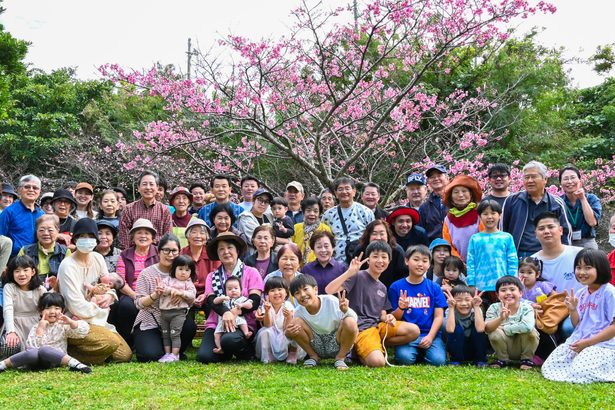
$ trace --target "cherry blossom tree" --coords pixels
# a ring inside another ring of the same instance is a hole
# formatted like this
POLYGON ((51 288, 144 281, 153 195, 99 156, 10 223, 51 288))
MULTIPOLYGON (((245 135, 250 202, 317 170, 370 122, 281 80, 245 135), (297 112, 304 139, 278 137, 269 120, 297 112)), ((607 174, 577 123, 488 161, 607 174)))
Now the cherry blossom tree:
POLYGON ((555 10, 549 3, 521 0, 424 0, 406 1, 376 0, 365 5, 355 24, 350 9, 326 10, 322 3, 314 5, 306 3, 292 13, 295 23, 286 37, 256 41, 233 35, 228 36, 208 52, 199 54, 196 75, 190 80, 162 74, 157 70, 138 72, 110 64, 101 67, 102 74, 119 85, 128 85, 139 92, 162 97, 170 114, 168 120, 151 122, 141 131, 135 131, 133 140, 107 149, 130 158, 123 166, 127 171, 163 166, 180 174, 179 179, 192 175, 195 180, 221 171, 240 176, 247 172, 301 179, 314 189, 330 185, 336 177, 347 175, 380 183, 389 195, 396 190, 407 172, 433 160, 479 161, 481 149, 506 131, 489 127, 491 119, 505 103, 505 98, 484 87, 470 90, 458 89, 445 95, 427 85, 425 78, 429 73, 449 71, 456 60, 455 51, 464 47, 482 47, 491 41, 504 41, 510 34, 507 27, 512 20, 540 12, 549 13, 555 10))

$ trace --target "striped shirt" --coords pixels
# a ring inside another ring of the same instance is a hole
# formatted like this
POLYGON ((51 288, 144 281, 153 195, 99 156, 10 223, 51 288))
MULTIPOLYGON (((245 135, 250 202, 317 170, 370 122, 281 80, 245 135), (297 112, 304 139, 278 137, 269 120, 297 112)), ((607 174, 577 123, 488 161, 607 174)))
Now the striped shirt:
POLYGON ((151 305, 146 307, 141 303, 141 299, 150 295, 156 290, 156 278, 163 279, 169 277, 169 274, 160 270, 157 263, 146 268, 141 272, 137 281, 135 290, 136 294, 135 305, 139 311, 135 320, 135 326, 140 325, 140 330, 143 331, 158 328, 161 321, 160 316, 159 299, 155 300, 151 305))

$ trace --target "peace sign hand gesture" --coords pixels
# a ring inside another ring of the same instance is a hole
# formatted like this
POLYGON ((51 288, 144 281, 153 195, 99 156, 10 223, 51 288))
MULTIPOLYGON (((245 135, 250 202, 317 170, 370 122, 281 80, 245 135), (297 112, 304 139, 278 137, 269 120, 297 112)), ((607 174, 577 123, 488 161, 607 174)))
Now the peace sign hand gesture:
POLYGON ((407 294, 407 291, 403 290, 400 290, 400 294, 398 302, 398 306, 400 310, 407 310, 410 304, 410 299, 407 294))
POLYGON ((564 301, 564 303, 568 309, 570 313, 576 312, 578 305, 579 301, 577 297, 575 297, 574 293, 574 289, 571 289, 569 294, 567 290, 565 291, 567 296, 564 301))
POLYGON ((511 312, 509 308, 509 306, 506 302, 502 302, 502 306, 500 314, 500 318, 501 320, 505 320, 509 317, 511 312))
POLYGON ((356 275, 359 271, 362 265, 367 262, 370 258, 362 259, 363 255, 362 251, 357 257, 353 258, 347 270, 348 273, 352 276, 356 275))
POLYGON ((162 282, 160 278, 161 277, 156 277, 155 280, 156 286, 154 292, 155 294, 156 292, 157 297, 159 297, 165 292, 166 288, 162 282))
POLYGON ((482 299, 481 296, 483 295, 484 291, 481 291, 480 294, 477 288, 475 291, 475 294, 472 300, 472 304, 475 309, 479 308, 480 307, 482 303, 482 299))
POLYGON ((349 302, 347 298, 346 300, 346 292, 345 290, 341 290, 338 294, 339 302, 339 306, 340 310, 344 313, 348 313, 347 312, 349 308, 349 302))
POLYGON ((456 305, 456 301, 449 290, 447 289, 443 289, 443 293, 444 293, 447 299, 447 303, 449 308, 454 308, 456 305))

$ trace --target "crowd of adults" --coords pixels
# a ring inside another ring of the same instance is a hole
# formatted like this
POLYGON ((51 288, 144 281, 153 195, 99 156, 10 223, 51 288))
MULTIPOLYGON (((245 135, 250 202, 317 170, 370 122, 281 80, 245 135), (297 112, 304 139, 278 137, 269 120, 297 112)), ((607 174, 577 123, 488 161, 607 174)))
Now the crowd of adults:
MULTIPOLYGON (((603 213, 599 197, 585 191, 580 170, 569 165, 558 173, 562 195, 547 193, 547 169, 541 162, 531 161, 523 167, 523 191, 510 192, 511 169, 505 164, 495 164, 488 171, 488 191, 482 192, 477 182, 468 176, 451 176, 445 166, 435 164, 423 173, 409 173, 405 186, 407 204, 391 208, 381 203, 379 186, 373 182, 364 183, 359 197, 355 180, 343 176, 317 195, 308 196, 300 181, 289 182, 282 197, 277 197, 250 175, 238 181, 240 204, 231 200, 233 180, 227 175, 214 175, 209 182, 168 188, 155 172, 145 170, 136 181, 139 198, 129 204, 127 192, 119 186, 97 192, 88 182, 70 183, 42 195, 40 178, 30 174, 20 178, 16 189, 9 183, 3 183, 0 205, 0 271, 4 271, 10 259, 22 254, 31 257, 46 288, 64 295, 67 312, 91 324, 87 337, 69 340, 69 354, 87 363, 130 360, 134 351, 138 361, 156 361, 166 354, 161 337, 160 280, 169 276, 174 259, 186 254, 196 265, 196 296, 181 329, 180 358, 193 341, 201 311, 205 314, 204 332, 196 358, 204 363, 253 358, 263 297, 267 281, 278 276, 289 283, 301 273, 314 276, 320 294, 347 270, 352 260, 364 254, 371 242, 383 241, 392 248, 390 263, 379 279, 388 288, 396 281, 409 276, 404 254, 411 245, 426 245, 431 251, 444 245, 466 262, 468 240, 466 230, 482 231, 481 221, 469 219, 466 207, 490 198, 502 206, 501 230, 512 235, 518 258, 534 255, 544 261, 543 277, 564 289, 581 289, 574 277, 574 256, 583 248, 598 248, 595 229, 603 213), (238 277, 249 307, 231 307, 213 301, 224 294, 224 282, 232 276, 238 277), (94 299, 89 299, 88 287, 113 272, 121 279, 121 285, 94 299), (557 216, 561 230, 537 232, 534 219, 547 211, 557 216), (215 353, 218 317, 226 330, 220 338, 220 353, 215 353), (235 326, 238 315, 246 317, 248 335, 235 326), (467 187, 462 193, 454 188, 467 187)), ((441 260, 432 252, 431 279, 442 278, 441 260)), ((615 216, 610 223, 610 243, 615 247, 615 216)), ((611 268, 615 269, 615 252, 610 253, 611 268)), ((562 332, 571 334, 571 323, 566 323, 562 332)))

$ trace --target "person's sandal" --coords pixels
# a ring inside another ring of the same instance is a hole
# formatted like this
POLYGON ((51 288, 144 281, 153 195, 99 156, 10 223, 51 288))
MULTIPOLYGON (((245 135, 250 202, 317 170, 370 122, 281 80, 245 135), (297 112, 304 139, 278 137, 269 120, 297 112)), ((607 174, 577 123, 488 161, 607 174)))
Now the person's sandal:
POLYGON ((314 359, 310 358, 306 360, 305 360, 303 364, 304 367, 308 368, 312 368, 318 366, 318 361, 314 359))
POLYGON ((492 368, 501 369, 507 367, 508 365, 508 363, 504 361, 498 359, 494 361, 490 364, 491 369, 492 368))
POLYGON ((336 360, 334 363, 334 367, 335 369, 340 371, 344 371, 349 369, 348 365, 346 364, 344 360, 336 360))
POLYGON ((527 370, 531 370, 535 365, 533 361, 529 359, 524 359, 520 361, 520 370, 527 371, 527 370))

